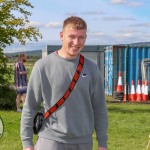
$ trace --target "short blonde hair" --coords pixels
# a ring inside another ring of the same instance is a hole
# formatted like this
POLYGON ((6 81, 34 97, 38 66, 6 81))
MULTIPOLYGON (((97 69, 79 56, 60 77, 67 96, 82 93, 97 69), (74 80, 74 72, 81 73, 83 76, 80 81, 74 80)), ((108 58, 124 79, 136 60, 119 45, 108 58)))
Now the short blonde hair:
POLYGON ((72 16, 64 20, 63 26, 63 30, 67 25, 71 25, 74 29, 79 30, 83 29, 87 30, 87 25, 85 21, 81 18, 76 16, 72 16))

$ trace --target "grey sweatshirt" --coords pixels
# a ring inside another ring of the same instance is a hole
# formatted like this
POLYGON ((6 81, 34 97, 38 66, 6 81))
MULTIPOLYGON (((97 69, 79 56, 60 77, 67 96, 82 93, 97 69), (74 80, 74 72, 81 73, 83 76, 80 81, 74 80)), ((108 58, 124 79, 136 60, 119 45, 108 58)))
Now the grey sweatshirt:
MULTIPOLYGON (((78 81, 69 97, 62 106, 47 119, 43 125, 39 133, 39 136, 45 138, 65 143, 74 144, 92 142, 92 135, 95 129, 99 145, 99 146, 103 147, 107 147, 107 135, 108 121, 107 110, 104 92, 100 72, 96 64, 87 58, 85 58, 83 69, 78 81)), ((33 121, 36 114, 42 102, 45 112, 57 102, 64 94, 68 88, 71 82, 77 67, 79 60, 79 56, 75 59, 69 60, 62 58, 55 52, 38 61, 37 61, 32 71, 28 85, 27 93, 25 103, 23 109, 21 121, 21 136, 24 148, 33 146, 32 140, 33 134, 33 121)))

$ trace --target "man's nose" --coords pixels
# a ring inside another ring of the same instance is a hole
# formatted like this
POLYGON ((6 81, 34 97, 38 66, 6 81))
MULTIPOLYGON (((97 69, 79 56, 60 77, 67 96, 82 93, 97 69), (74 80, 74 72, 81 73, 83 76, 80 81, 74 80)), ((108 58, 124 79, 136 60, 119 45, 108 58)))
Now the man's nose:
POLYGON ((75 43, 73 44, 78 44, 79 43, 79 39, 77 38, 75 38, 73 42, 75 43))

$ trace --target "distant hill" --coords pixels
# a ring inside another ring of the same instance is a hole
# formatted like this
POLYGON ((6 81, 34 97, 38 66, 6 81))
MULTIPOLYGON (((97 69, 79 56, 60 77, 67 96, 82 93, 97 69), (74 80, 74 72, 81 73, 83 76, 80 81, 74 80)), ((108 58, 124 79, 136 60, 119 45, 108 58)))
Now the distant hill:
MULTIPOLYGON (((20 53, 24 53, 28 56, 31 56, 42 57, 42 50, 35 50, 31 51, 25 51, 20 53)), ((16 52, 12 53, 6 53, 4 54, 8 57, 11 57, 16 56, 14 57, 19 56, 17 55, 21 52, 16 52)))

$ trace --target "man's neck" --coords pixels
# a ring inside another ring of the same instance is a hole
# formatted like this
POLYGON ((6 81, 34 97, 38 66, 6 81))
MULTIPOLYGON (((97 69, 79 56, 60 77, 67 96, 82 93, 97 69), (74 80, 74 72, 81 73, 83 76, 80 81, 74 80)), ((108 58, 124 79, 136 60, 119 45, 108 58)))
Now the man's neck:
POLYGON ((78 55, 71 55, 67 53, 63 53, 65 52, 61 49, 57 51, 57 54, 61 57, 67 59, 74 59, 78 57, 78 55))

